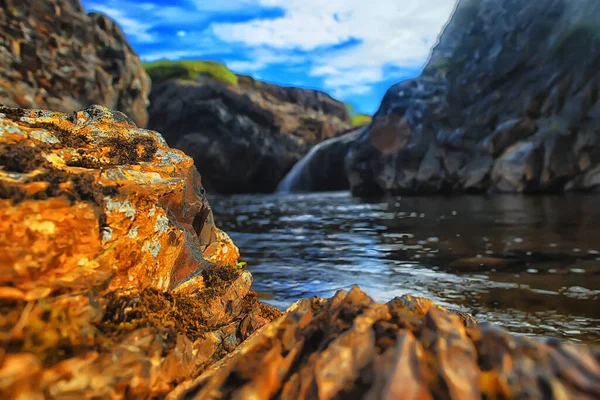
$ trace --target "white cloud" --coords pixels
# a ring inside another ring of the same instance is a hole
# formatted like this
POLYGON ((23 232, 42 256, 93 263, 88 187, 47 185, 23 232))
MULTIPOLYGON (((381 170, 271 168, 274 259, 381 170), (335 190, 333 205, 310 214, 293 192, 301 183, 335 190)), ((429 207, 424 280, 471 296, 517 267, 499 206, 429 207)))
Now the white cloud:
POLYGON ((260 70, 270 65, 283 64, 286 70, 289 70, 295 67, 297 68, 305 62, 306 58, 302 55, 294 54, 288 51, 274 50, 266 48, 256 48, 248 52, 247 58, 251 60, 236 60, 227 62, 227 66, 234 71, 239 72, 252 72, 260 70))
MULTIPOLYGON (((284 10, 284 16, 276 19, 257 19, 242 23, 213 23, 212 32, 223 41, 243 44, 250 47, 269 47, 275 49, 298 49, 305 53, 305 62, 312 64, 311 75, 323 77, 325 86, 335 93, 358 94, 367 92, 368 86, 381 81, 386 67, 395 67, 405 69, 419 69, 425 62, 441 30, 448 19, 455 5, 455 0, 257 0, 261 5, 279 7, 284 10), (348 42, 354 40, 355 44, 330 48, 324 53, 323 49, 348 42)), ((247 67, 273 63, 258 56, 246 64, 247 67)))
POLYGON ((177 31, 176 35, 179 37, 185 37, 187 34, 187 32, 183 30, 178 30, 180 31, 177 31))

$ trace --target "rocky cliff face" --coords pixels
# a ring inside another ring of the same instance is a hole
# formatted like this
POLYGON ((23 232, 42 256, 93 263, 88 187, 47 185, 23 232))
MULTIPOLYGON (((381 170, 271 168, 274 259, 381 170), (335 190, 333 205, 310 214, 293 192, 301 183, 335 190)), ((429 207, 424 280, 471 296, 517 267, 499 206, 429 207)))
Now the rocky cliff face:
POLYGON ((208 190, 223 193, 271 192, 290 169, 314 144, 350 128, 350 120, 344 105, 322 92, 284 87, 256 81, 249 77, 239 76, 239 86, 228 85, 206 76, 201 76, 196 80, 170 80, 154 82, 150 98, 150 128, 162 132, 169 144, 182 150, 194 158, 208 190))
POLYGON ((357 194, 448 192, 457 191, 548 192, 597 189, 600 183, 600 3, 594 0, 552 0, 529 2, 509 0, 461 0, 421 76, 398 84, 388 90, 370 128, 356 141, 347 154, 346 165, 352 190, 357 194))
POLYGON ((124 35, 118 26, 104 15, 92 13, 86 15, 79 0, 1 0, 0 5, 0 103, 11 106, 38 108, 47 108, 68 112, 77 110, 93 104, 100 104, 126 113, 141 127, 147 123, 147 98, 150 88, 150 81, 142 67, 137 55, 128 44, 124 35))
POLYGON ((229 237, 215 226, 201 181, 190 157, 169 147, 158 133, 138 128, 126 115, 96 106, 72 114, 0 107, 0 399, 100 398, 105 399, 268 399, 326 399, 461 398, 595 399, 600 397, 600 350, 596 347, 516 337, 466 315, 406 294, 380 305, 355 287, 328 300, 315 297, 294 303, 285 314, 259 302, 251 290, 251 273, 234 267, 240 253, 229 237))

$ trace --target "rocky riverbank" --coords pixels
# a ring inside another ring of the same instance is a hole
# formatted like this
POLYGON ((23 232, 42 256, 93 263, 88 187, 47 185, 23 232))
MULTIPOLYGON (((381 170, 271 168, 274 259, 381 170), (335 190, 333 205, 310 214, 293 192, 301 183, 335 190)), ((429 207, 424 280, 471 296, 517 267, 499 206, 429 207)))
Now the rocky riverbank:
POLYGON ((96 106, 72 114, 7 108, 0 108, 0 380, 0 395, 7 398, 275 398, 483 398, 597 398, 600 394, 600 349, 514 336, 464 315, 443 309, 426 300, 405 296, 378 305, 356 287, 327 300, 318 298, 300 300, 284 314, 259 302, 250 288, 252 276, 238 266, 239 251, 226 234, 216 227, 192 158, 169 147, 158 133, 138 128, 126 115, 96 106))

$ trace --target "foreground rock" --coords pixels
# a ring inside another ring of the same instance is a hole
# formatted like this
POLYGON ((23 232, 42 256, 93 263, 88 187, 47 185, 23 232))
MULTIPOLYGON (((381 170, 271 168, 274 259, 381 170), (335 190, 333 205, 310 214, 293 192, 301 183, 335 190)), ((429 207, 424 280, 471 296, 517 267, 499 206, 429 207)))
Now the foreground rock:
POLYGON ((600 397, 600 349, 516 337, 488 326, 480 325, 470 316, 441 308, 424 299, 406 296, 378 305, 356 287, 326 300, 315 297, 297 302, 285 315, 259 302, 250 288, 252 275, 233 267, 240 254, 227 235, 216 227, 198 175, 191 159, 178 150, 171 150, 158 133, 136 128, 125 115, 97 106, 72 114, 5 108, 0 108, 0 384, 0 398, 31 399, 93 398, 136 399, 161 398, 179 399, 356 398, 461 398, 591 399, 600 397))
POLYGON ((86 14, 79 0, 4 0, 0 8, 0 103, 13 106, 32 108, 43 108, 71 112, 97 103, 127 113, 140 127, 147 123, 147 98, 150 88, 150 82, 136 54, 129 45, 121 29, 105 15, 94 13, 86 14))
POLYGON ((248 77, 238 77, 239 86, 228 85, 206 76, 200 76, 196 81, 173 79, 153 82, 149 111, 150 117, 149 127, 162 133, 169 144, 184 151, 194 159, 208 190, 223 193, 241 193, 271 192, 297 161, 317 142, 332 137, 349 129, 351 123, 345 106, 324 93, 311 90, 283 87, 256 81, 248 77))
POLYGON ((125 115, 97 106, 72 114, 0 108, 0 349, 0 393, 2 398, 147 398, 165 396, 178 382, 194 376, 235 347, 257 329, 281 313, 259 303, 250 289, 251 274, 233 268, 240 254, 227 235, 214 226, 213 217, 193 161, 178 150, 170 150, 158 133, 137 129, 125 115))
POLYGON ((387 304, 377 304, 355 287, 347 293, 340 290, 330 301, 317 298, 303 300, 291 307, 285 315, 242 344, 231 356, 211 367, 197 379, 182 384, 169 395, 169 399, 266 399, 270 398, 293 399, 566 399, 592 399, 600 397, 600 352, 572 344, 546 343, 525 337, 515 337, 490 326, 476 326, 473 321, 438 308, 427 301, 406 296, 393 300, 387 304))
POLYGON ((595 0, 553 0, 532 2, 461 0, 455 13, 443 33, 423 74, 418 78, 397 84, 388 90, 376 115, 374 124, 358 138, 346 157, 348 176, 353 192, 360 195, 378 195, 386 192, 403 193, 476 192, 492 191, 509 192, 556 192, 566 190, 594 190, 600 186, 600 35, 600 4, 595 0))

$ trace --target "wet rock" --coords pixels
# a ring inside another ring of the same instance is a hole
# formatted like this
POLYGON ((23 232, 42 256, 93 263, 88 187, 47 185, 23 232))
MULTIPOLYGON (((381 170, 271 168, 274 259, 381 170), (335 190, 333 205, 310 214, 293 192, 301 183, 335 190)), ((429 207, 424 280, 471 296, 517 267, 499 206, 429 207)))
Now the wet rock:
POLYGON ((247 77, 239 77, 239 86, 228 85, 201 74, 196 81, 175 79, 153 82, 149 110, 150 118, 149 127, 162 133, 170 145, 180 149, 193 158, 207 188, 210 192, 231 193, 245 193, 272 192, 290 169, 316 143, 349 130, 350 120, 344 104, 321 92, 290 87, 282 87, 257 81, 247 77))
POLYGON ((600 62, 600 5, 594 0, 532 2, 461 0, 421 76, 395 85, 388 90, 371 125, 349 148, 345 161, 352 190, 356 195, 379 195, 384 193, 499 192, 560 192, 566 190, 590 191, 599 189, 597 167, 600 162, 600 147, 598 126, 600 105, 598 66, 600 62))
POLYGON ((60 1, 56 0, 5 0, 0 8, 0 104, 28 108, 42 108, 69 112, 81 109, 92 104, 99 104, 127 113, 140 127, 147 124, 147 99, 150 88, 150 80, 145 72, 137 55, 130 46, 120 28, 110 19, 104 15, 96 13, 86 14, 79 0, 60 1))
POLYGON ((227 235, 216 227, 194 161, 178 150, 170 149, 158 133, 138 128, 123 114, 96 106, 71 114, 0 107, 0 326, 0 398, 147 398, 165 396, 178 382, 195 376, 281 313, 260 303, 250 289, 252 278, 248 272, 234 268, 240 252, 227 235))
POLYGON ((486 324, 475 324, 450 313, 426 300, 408 296, 396 299, 386 304, 377 304, 355 287, 348 292, 340 291, 330 300, 315 298, 303 300, 293 305, 283 317, 275 321, 238 347, 234 352, 208 369, 198 378, 184 382, 168 395, 168 399, 214 399, 227 398, 336 399, 340 398, 373 399, 434 399, 527 398, 532 399, 563 398, 591 399, 600 395, 600 363, 593 351, 583 346, 554 342, 544 342, 530 338, 513 336, 486 324))

